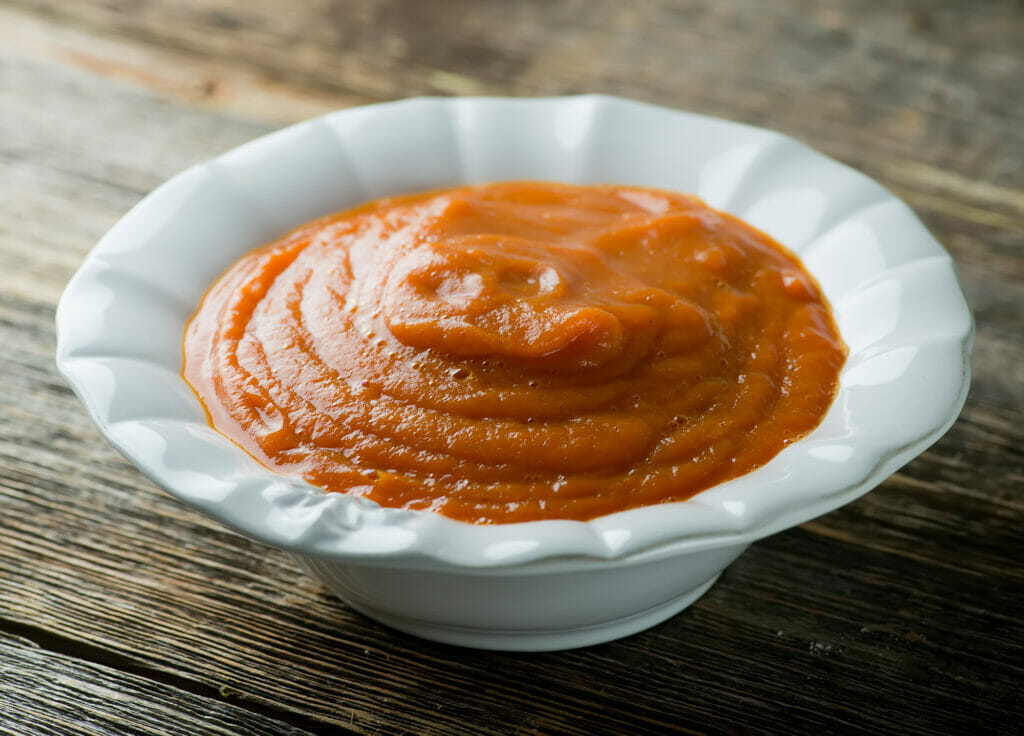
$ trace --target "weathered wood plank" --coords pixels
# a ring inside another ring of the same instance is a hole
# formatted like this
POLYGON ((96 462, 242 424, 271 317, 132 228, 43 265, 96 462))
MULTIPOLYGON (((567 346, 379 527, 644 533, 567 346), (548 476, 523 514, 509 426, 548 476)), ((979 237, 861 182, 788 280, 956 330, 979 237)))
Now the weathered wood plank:
POLYGON ((288 736, 300 736, 311 733, 214 698, 201 696, 112 668, 48 651, 27 640, 0 634, 0 682, 3 688, 3 706, 0 710, 0 732, 25 736, 114 736, 118 735, 193 736, 198 733, 227 736, 249 733, 288 736))
MULTIPOLYGON (((1015 41, 1024 23, 1011 3, 848 7, 797 3, 456 3, 442 7, 382 2, 291 5, 214 0, 113 2, 42 0, 0 7, 0 389, 0 628, 31 634, 88 659, 97 655, 132 674, 101 668, 103 682, 127 682, 131 697, 185 707, 226 687, 234 716, 357 733, 873 732, 1020 732, 1024 719, 1017 693, 1024 678, 1024 576, 1019 567, 1024 511, 1024 345, 1021 306, 1024 302, 1024 101, 1018 91, 1024 64, 1015 41), (241 538, 163 496, 104 444, 53 369, 53 309, 63 285, 94 240, 141 196, 174 172, 288 121, 346 104, 423 93, 556 93, 604 90, 762 124, 791 133, 873 175, 911 203, 956 258, 979 323, 974 387, 962 419, 936 446, 871 495, 835 513, 755 545, 696 607, 654 630, 618 643, 563 654, 498 656, 429 644, 384 629, 345 608, 304 577, 287 556, 241 538)), ((40 678, 40 718, 56 718, 92 703, 98 718, 116 719, 118 701, 74 689, 66 698, 40 678)), ((0 687, 0 713, 17 700, 0 687)))
MULTIPOLYGON (((149 0, 133 3, 131 13, 115 0, 30 0, 27 5, 60 26, 85 30, 118 41, 127 38, 159 51, 183 55, 204 63, 210 71, 243 69, 300 90, 372 100, 422 94, 556 94, 585 91, 609 92, 763 124, 803 137, 846 160, 864 150, 901 157, 927 146, 927 159, 936 167, 991 182, 1019 185, 1023 175, 1013 154, 1024 144, 1024 101, 1019 93, 1019 8, 1010 0, 988 3, 983 10, 970 0, 939 4, 918 0, 895 7, 885 3, 856 4, 738 0, 714 3, 633 2, 481 3, 463 0, 442 5, 394 2, 351 3, 319 1, 284 14, 275 0, 241 3, 230 0, 149 0)), ((135 75, 152 73, 141 65, 135 75)))

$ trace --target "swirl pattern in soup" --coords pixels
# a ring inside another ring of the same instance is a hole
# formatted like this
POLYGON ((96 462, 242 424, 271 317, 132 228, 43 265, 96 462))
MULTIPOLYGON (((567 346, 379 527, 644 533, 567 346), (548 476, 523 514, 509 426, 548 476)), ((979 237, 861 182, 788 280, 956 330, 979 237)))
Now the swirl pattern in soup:
POLYGON ((266 465, 328 490, 364 496, 385 506, 429 510, 476 524, 546 519, 585 520, 634 507, 680 500, 759 467, 819 424, 834 398, 846 350, 819 287, 792 254, 764 234, 690 196, 630 187, 590 187, 523 182, 468 187, 374 202, 309 224, 240 260, 209 291, 185 335, 185 375, 201 399, 214 426, 266 465))

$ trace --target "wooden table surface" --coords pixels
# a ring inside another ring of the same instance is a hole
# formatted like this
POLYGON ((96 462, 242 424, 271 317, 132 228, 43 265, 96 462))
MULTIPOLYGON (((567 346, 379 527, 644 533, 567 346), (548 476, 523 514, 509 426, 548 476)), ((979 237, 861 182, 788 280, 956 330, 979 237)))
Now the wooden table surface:
POLYGON ((1024 338, 1024 6, 1018 1, 811 2, 800 0, 692 2, 457 2, 217 0, 27 0, 0 2, 0 732, 7 734, 285 734, 990 733, 1024 733, 1024 338), (964 413, 947 436, 872 493, 839 511, 755 544, 695 606, 666 623, 625 640, 571 652, 523 655, 479 652, 425 642, 383 628, 348 609, 307 578, 288 555, 237 536, 164 495, 106 444, 54 369, 54 307, 68 278, 97 239, 142 196, 174 173, 284 124, 350 105, 423 94, 548 95, 591 91, 612 93, 774 128, 792 135, 876 178, 911 205, 955 258, 978 324, 973 385, 964 413))

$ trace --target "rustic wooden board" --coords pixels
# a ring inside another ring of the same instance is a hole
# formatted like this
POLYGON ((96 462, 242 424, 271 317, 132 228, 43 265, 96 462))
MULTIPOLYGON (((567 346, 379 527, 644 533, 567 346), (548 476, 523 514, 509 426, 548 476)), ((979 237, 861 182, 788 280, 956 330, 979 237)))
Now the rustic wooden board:
POLYGON ((192 733, 301 731, 398 734, 746 732, 1013 733, 1023 730, 1024 608, 1024 428, 1024 64, 1019 3, 915 3, 906 11, 885 4, 721 3, 314 3, 142 0, 131 2, 33 0, 0 7, 0 627, 13 638, 0 643, 0 723, 30 733, 142 732, 165 721, 137 719, 147 707, 180 732, 198 708, 216 715, 192 733), (173 173, 289 121, 350 104, 421 94, 549 94, 603 90, 787 131, 861 169, 907 200, 955 256, 978 323, 972 392, 961 420, 939 443, 872 494, 832 514, 757 544, 690 610, 653 630, 620 642, 567 653, 516 655, 475 652, 423 642, 385 629, 348 610, 305 577, 288 556, 239 537, 164 496, 105 444, 53 369, 53 309, 65 282, 95 240, 140 197, 173 173))
POLYGON ((224 736, 235 736, 244 732, 256 732, 270 736, 309 736, 309 732, 222 701, 231 694, 215 698, 205 697, 116 669, 44 649, 29 641, 0 634, 0 671, 4 679, 4 706, 0 713, 0 732, 28 736, 58 736, 90 733, 96 736, 135 736, 146 734, 157 736, 192 736, 197 733, 224 736))

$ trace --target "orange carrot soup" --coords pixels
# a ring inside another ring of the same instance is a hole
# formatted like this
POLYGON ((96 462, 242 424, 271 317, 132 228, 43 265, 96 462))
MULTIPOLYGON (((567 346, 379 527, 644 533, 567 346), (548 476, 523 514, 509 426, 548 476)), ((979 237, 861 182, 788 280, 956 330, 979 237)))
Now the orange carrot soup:
POLYGON ((587 187, 518 181, 380 200, 309 224, 239 260, 209 291, 185 333, 185 376, 202 400, 213 426, 269 467, 331 491, 366 497, 386 507, 429 510, 463 521, 485 524, 547 519, 585 520, 636 507, 680 500, 757 468, 819 425, 834 398, 846 350, 821 290, 793 255, 763 233, 686 195, 622 186, 587 187))

